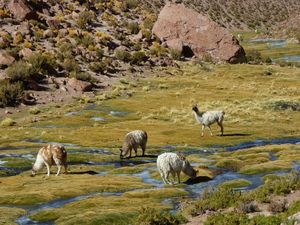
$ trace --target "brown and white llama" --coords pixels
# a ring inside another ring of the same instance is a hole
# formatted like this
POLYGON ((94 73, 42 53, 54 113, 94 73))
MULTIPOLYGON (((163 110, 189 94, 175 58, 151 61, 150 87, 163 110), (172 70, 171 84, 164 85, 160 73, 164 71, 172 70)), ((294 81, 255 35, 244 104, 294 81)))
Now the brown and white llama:
POLYGON ((61 168, 62 165, 65 169, 65 173, 67 173, 67 153, 64 147, 63 146, 55 145, 47 145, 49 146, 42 147, 39 151, 35 162, 32 168, 32 175, 35 175, 37 171, 38 171, 43 168, 45 164, 47 168, 47 176, 50 176, 50 169, 52 165, 56 164, 58 168, 56 175, 57 176, 59 175, 61 168))
POLYGON ((139 146, 142 148, 142 156, 146 155, 145 154, 147 141, 148 140, 148 136, 146 132, 142 130, 135 130, 126 134, 124 142, 122 148, 120 148, 120 157, 121 159, 125 157, 128 153, 129 151, 129 158, 131 157, 132 153, 131 153, 133 148, 135 152, 135 156, 137 156, 137 150, 139 146))

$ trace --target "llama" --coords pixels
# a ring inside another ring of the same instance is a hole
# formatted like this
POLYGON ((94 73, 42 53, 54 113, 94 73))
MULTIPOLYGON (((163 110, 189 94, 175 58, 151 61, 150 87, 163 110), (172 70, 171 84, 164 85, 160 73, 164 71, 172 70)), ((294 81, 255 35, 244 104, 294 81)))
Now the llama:
POLYGON ((45 164, 47 168, 47 176, 50 176, 50 169, 52 165, 56 164, 58 168, 58 170, 56 176, 58 176, 60 172, 61 168, 62 164, 63 165, 65 169, 65 173, 67 173, 67 161, 66 163, 67 157, 67 153, 64 147, 63 146, 53 145, 49 145, 45 147, 42 147, 39 151, 35 162, 32 168, 32 175, 34 176, 44 165, 45 164))
POLYGON ((205 135, 204 134, 204 128, 207 127, 209 128, 211 136, 213 135, 210 126, 215 123, 216 123, 220 126, 221 130, 221 135, 223 135, 224 129, 223 125, 223 121, 225 113, 224 111, 214 111, 200 112, 197 105, 194 105, 192 109, 194 112, 195 117, 197 121, 201 124, 202 124, 202 131, 201 136, 205 135))
POLYGON ((165 184, 175 184, 169 181, 169 174, 171 173, 173 177, 173 178, 175 182, 175 174, 177 174, 178 182, 179 184, 180 182, 180 173, 181 171, 192 178, 195 178, 198 172, 198 171, 193 169, 189 162, 182 154, 178 154, 169 152, 170 153, 164 153, 158 156, 157 161, 157 167, 160 174, 165 184))
POLYGON ((129 151, 129 158, 131 158, 131 154, 133 148, 135 152, 135 156, 137 156, 137 149, 139 145, 142 149, 142 156, 146 155, 145 154, 146 146, 148 138, 148 136, 146 132, 141 130, 134 130, 136 131, 132 131, 126 134, 124 143, 123 144, 122 148, 120 148, 120 157, 121 159, 125 157, 128 153, 129 151))

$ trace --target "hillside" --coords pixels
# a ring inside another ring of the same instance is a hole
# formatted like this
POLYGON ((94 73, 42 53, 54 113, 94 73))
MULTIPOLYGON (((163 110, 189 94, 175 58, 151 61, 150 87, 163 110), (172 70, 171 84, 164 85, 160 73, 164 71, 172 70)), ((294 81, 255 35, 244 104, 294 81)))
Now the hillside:
MULTIPOLYGON (((211 19, 223 26, 232 29, 264 29, 272 27, 275 24, 283 21, 298 14, 300 10, 300 1, 296 0, 288 0, 284 1, 276 0, 250 0, 252 1, 244 0, 183 0, 185 4, 192 7, 198 11, 203 13, 209 15, 211 19)), ((165 1, 159 0, 148 1, 147 4, 157 11, 163 5, 165 1)))

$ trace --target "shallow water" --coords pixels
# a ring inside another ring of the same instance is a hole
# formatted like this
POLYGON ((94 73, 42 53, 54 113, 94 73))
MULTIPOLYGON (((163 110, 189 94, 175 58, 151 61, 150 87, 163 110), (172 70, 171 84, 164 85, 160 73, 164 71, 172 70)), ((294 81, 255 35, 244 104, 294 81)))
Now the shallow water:
POLYGON ((252 43, 265 43, 269 44, 268 48, 278 48, 286 46, 287 42, 285 39, 281 39, 265 38, 257 38, 255 39, 251 39, 247 42, 252 43))
MULTIPOLYGON (((251 185, 235 189, 241 191, 254 189, 263 184, 262 177, 268 174, 277 174, 279 175, 288 173, 291 170, 280 171, 269 173, 264 173, 251 175, 241 174, 233 171, 221 169, 222 172, 212 179, 208 179, 204 177, 198 177, 201 182, 192 183, 190 179, 184 182, 187 185, 183 188, 189 192, 190 197, 197 197, 202 193, 204 189, 217 187, 220 184, 226 181, 237 179, 245 179, 251 182, 251 185)), ((60 199, 46 203, 41 205, 28 207, 29 213, 17 219, 17 223, 22 225, 37 224, 55 224, 52 222, 42 223, 38 223, 29 219, 28 216, 40 210, 61 207, 68 203, 81 200, 98 195, 112 195, 119 196, 123 193, 92 193, 94 194, 83 195, 68 199, 60 199)), ((300 144, 300 138, 281 138, 283 139, 263 140, 259 140, 237 144, 237 145, 225 147, 225 150, 230 151, 234 151, 253 147, 277 144, 300 144)), ((113 165, 116 167, 132 166, 141 164, 157 162, 155 157, 154 157, 149 159, 137 158, 108 162, 101 162, 99 163, 89 162, 93 165, 113 165)), ((141 172, 132 175, 143 179, 143 182, 150 184, 159 189, 164 187, 163 181, 152 178, 150 174, 150 170, 157 169, 154 167, 149 167, 141 172)), ((195 149, 184 151, 186 155, 193 154, 207 155, 212 154, 218 154, 216 149, 224 147, 220 146, 206 149, 195 149)), ((172 212, 178 211, 180 198, 175 197, 173 198, 167 198, 161 201, 164 204, 171 203, 173 206, 172 212)), ((88 149, 83 151, 75 150, 70 150, 70 152, 79 152, 95 154, 109 154, 109 151, 102 149, 88 149)), ((163 150, 176 150, 176 146, 165 146, 163 150)), ((270 153, 270 160, 277 160, 276 154, 270 153)), ((300 162, 294 162, 295 164, 294 169, 300 169, 300 162)), ((34 140, 30 139, 31 142, 44 143, 48 143, 41 140, 34 140)), ((101 176, 107 173, 100 173, 95 174, 101 176)), ((78 145, 69 144, 69 146, 76 146, 78 145)), ((191 165, 200 164, 195 163, 191 165)), ((213 169, 219 169, 214 167, 213 169)), ((121 176, 125 174, 120 174, 121 176)))
POLYGON ((285 56, 281 58, 276 59, 279 60, 280 60, 288 62, 300 62, 300 55, 294 55, 292 56, 285 56))

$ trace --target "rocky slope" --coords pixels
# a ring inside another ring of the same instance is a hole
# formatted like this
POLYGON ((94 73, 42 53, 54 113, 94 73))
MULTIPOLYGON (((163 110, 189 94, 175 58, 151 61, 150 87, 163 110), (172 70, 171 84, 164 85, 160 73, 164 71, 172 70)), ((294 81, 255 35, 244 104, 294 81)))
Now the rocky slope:
MULTIPOLYGON (((300 7, 300 1, 296 0, 288 0, 284 1, 278 0, 207 0, 183 0, 175 2, 182 2, 202 13, 209 16, 212 20, 227 28, 236 29, 262 29, 271 28, 274 24, 279 23, 295 16, 295 15, 299 15, 300 7)), ((163 0, 147 0, 148 7, 151 7, 157 11, 167 2, 163 0)))

